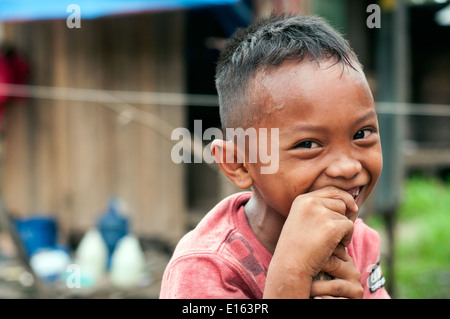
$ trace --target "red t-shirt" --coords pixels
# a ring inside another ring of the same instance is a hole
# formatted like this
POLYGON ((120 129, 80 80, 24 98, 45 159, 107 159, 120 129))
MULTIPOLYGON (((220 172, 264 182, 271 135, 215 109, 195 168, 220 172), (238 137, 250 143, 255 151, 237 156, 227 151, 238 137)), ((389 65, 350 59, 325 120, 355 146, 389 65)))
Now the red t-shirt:
MULTIPOLYGON (((184 236, 179 242, 163 276, 160 294, 160 298, 206 298, 231 299, 248 298, 257 299, 262 298, 268 269, 272 257, 271 253, 266 250, 253 233, 247 221, 244 210, 244 204, 251 198, 251 192, 242 192, 228 197, 222 201, 205 216, 195 229, 184 236)), ((356 267, 361 272, 361 282, 364 289, 364 298, 390 298, 384 287, 384 281, 379 264, 380 237, 374 230, 365 225, 361 219, 356 219, 352 240, 347 249, 348 254, 353 260, 356 267)))

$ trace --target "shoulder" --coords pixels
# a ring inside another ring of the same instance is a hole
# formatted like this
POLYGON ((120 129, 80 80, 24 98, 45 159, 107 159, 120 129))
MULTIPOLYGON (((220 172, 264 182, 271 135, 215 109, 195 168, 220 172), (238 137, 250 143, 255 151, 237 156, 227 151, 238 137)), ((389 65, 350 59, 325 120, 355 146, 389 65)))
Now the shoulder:
POLYGON ((248 298, 253 296, 249 287, 248 277, 233 252, 236 249, 230 249, 230 243, 234 237, 239 235, 236 228, 235 215, 238 208, 250 197, 250 193, 239 193, 226 198, 210 211, 195 228, 184 236, 179 242, 169 263, 164 272, 160 296, 162 298, 248 298))
POLYGON ((208 251, 217 253, 223 246, 232 232, 236 230, 236 215, 239 208, 250 198, 251 194, 250 192, 243 192, 241 193, 234 194, 224 199, 208 212, 195 228, 183 236, 178 243, 174 252, 172 259, 174 259, 185 254, 208 251))
POLYGON ((210 247, 206 247, 186 249, 175 254, 164 271, 160 294, 160 298, 194 298, 198 299, 213 298, 218 299, 231 298, 235 299, 248 298, 258 298, 258 288, 253 279, 243 267, 238 258, 240 253, 230 244, 237 242, 234 238, 241 235, 234 230, 229 232, 226 240, 216 243, 210 247))

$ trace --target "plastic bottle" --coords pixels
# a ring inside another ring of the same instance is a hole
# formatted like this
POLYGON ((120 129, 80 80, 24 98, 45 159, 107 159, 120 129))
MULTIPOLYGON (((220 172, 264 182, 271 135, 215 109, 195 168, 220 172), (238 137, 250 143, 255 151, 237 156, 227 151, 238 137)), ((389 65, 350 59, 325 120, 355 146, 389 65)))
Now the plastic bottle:
POLYGON ((15 224, 19 235, 23 242, 26 251, 30 257, 36 252, 41 249, 55 247, 57 243, 58 231, 56 219, 51 215, 32 214, 33 215, 20 219, 16 219, 15 224))
POLYGON ((120 213, 119 208, 119 202, 118 198, 114 196, 110 196, 108 203, 108 209, 104 215, 99 219, 98 224, 98 228, 105 242, 108 249, 108 257, 107 268, 110 269, 111 257, 119 240, 127 234, 129 225, 128 220, 120 213))
POLYGON ((84 235, 75 253, 74 263, 79 266, 81 274, 80 282, 82 287, 86 288, 94 286, 106 271, 108 253, 108 249, 98 229, 96 228, 92 228, 84 235))
POLYGON ((135 235, 128 235, 120 239, 112 256, 111 264, 110 277, 112 284, 122 287, 129 287, 138 285, 140 281, 143 277, 143 273, 145 264, 145 257, 138 240, 135 235))

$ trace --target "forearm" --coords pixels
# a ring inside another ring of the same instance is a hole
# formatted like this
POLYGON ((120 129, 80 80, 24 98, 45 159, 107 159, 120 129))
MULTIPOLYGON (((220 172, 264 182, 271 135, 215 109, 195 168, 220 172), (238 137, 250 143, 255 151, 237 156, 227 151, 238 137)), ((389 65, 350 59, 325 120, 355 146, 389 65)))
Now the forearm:
POLYGON ((268 299, 309 299, 311 290, 312 278, 311 276, 296 269, 290 268, 284 265, 280 267, 276 262, 272 262, 269 268, 264 291, 263 298, 268 299))

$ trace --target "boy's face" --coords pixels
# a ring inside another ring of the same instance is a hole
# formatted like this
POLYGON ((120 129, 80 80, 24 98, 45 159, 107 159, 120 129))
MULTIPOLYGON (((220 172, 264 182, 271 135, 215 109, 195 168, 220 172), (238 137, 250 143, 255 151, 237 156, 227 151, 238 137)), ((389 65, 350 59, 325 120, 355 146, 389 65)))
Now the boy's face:
POLYGON ((270 208, 286 217, 295 198, 299 195, 328 186, 334 186, 352 193, 360 192, 355 200, 360 208, 374 187, 382 168, 382 156, 377 117, 375 111, 373 98, 364 75, 360 72, 350 68, 344 67, 342 63, 322 62, 320 66, 316 63, 298 63, 285 62, 280 67, 255 77, 252 90, 255 103, 261 104, 263 117, 251 126, 258 128, 279 128, 279 168, 275 174, 261 174, 261 163, 247 164, 247 168, 253 179, 253 190, 261 196, 270 208))

